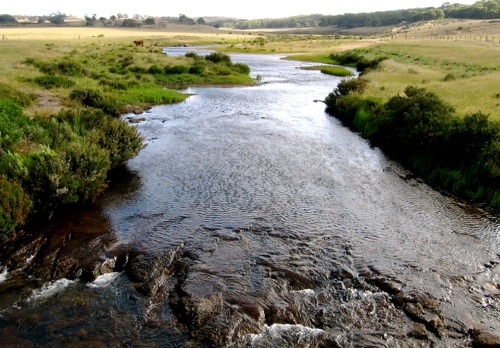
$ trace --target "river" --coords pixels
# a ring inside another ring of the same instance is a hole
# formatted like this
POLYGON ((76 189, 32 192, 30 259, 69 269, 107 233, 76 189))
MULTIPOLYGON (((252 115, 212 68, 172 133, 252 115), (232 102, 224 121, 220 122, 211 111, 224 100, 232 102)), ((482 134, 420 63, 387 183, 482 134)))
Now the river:
MULTIPOLYGON (((123 118, 146 118, 136 125, 145 138, 146 148, 115 175, 109 189, 94 205, 44 227, 31 227, 16 245, 3 245, 0 261, 0 329, 4 342, 13 346, 74 347, 316 347, 381 347, 470 346, 477 332, 500 333, 500 223, 497 217, 436 191, 327 114, 322 99, 334 89, 340 78, 298 68, 312 64, 281 60, 279 56, 233 54, 232 60, 250 65, 252 77, 262 76, 261 84, 253 87, 219 88, 190 88, 184 92, 192 94, 183 104, 157 106, 142 115, 127 115, 123 118)), ((194 48, 168 48, 168 55, 182 54, 194 48)))

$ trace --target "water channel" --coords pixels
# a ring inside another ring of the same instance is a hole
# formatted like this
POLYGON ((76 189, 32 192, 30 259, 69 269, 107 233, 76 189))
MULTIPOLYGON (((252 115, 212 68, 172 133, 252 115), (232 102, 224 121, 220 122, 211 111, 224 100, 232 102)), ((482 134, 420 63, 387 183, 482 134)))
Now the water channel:
MULTIPOLYGON (((189 97, 184 103, 155 107, 142 116, 127 115, 123 118, 146 118, 137 124, 148 145, 115 176, 107 193, 92 206, 26 235, 19 245, 3 247, 0 262, 0 330, 5 344, 27 347, 224 347, 383 347, 470 346, 472 339, 470 328, 500 333, 500 223, 498 218, 435 191, 326 113, 322 99, 335 88, 339 78, 299 68, 312 64, 281 60, 279 56, 233 54, 232 61, 249 64, 252 76, 262 76, 262 84, 251 87, 223 88, 188 88, 189 97)), ((167 54, 183 54, 193 48, 168 48, 167 54)))

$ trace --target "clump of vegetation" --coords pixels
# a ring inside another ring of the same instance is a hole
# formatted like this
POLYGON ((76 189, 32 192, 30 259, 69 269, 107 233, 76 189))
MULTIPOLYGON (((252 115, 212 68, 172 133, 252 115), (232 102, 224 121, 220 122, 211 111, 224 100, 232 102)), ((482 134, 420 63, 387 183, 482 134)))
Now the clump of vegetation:
POLYGON ((32 207, 32 202, 29 196, 24 191, 21 185, 17 182, 9 179, 4 175, 0 175, 0 240, 6 240, 17 226, 22 225, 25 221, 32 207))
POLYGON ((410 86, 406 87, 404 96, 396 95, 383 102, 362 96, 365 83, 354 80, 345 80, 331 93, 326 97, 327 111, 372 141, 372 143, 406 164, 431 183, 458 195, 474 200, 486 202, 496 208, 500 208, 500 123, 489 120, 488 116, 479 112, 460 117, 456 116, 455 109, 433 93, 421 88, 410 86))
POLYGON ((70 93, 69 98, 76 101, 80 102, 82 105, 86 106, 100 109, 109 114, 112 115, 116 114, 119 106, 114 99, 103 94, 99 90, 89 89, 76 88, 70 93))
POLYGON ((448 73, 443 79, 443 81, 452 81, 456 79, 456 78, 455 74, 451 73, 448 73))
POLYGON ((42 72, 49 75, 54 75, 58 74, 66 76, 80 77, 84 75, 88 75, 89 73, 82 65, 81 63, 74 60, 69 59, 64 59, 60 61, 52 62, 46 62, 33 58, 29 58, 24 61, 25 64, 32 65, 39 69, 42 72))
POLYGON ((214 52, 205 56, 205 59, 214 63, 222 63, 231 64, 231 60, 229 56, 227 54, 219 52, 214 52))
POLYGON ((33 83, 34 82, 42 87, 46 89, 58 88, 59 87, 69 88, 74 86, 75 82, 72 80, 63 76, 53 75, 43 75, 45 76, 40 76, 33 79, 33 83))
POLYGON ((369 59, 354 50, 350 51, 346 51, 338 53, 331 53, 329 58, 337 64, 341 65, 357 67, 356 68, 360 73, 368 69, 374 69, 378 67, 380 62, 388 58, 386 56, 376 57, 372 59, 369 59))
POLYGON ((353 76, 354 74, 349 70, 342 67, 322 67, 320 70, 322 73, 330 75, 344 77, 353 76))
POLYGON ((78 111, 63 111, 49 118, 37 116, 33 118, 26 117, 18 105, 8 100, 0 100, 0 121, 1 135, 0 178, 1 186, 0 237, 7 237, 12 230, 23 223, 30 211, 49 214, 69 204, 95 199, 106 187, 106 178, 109 171, 137 154, 143 146, 143 140, 135 128, 131 127, 124 121, 109 116, 97 109, 85 109, 78 111))
POLYGON ((34 94, 29 94, 18 90, 18 89, 14 88, 8 84, 0 83, 0 99, 7 99, 12 101, 24 107, 31 105, 38 97, 34 94))

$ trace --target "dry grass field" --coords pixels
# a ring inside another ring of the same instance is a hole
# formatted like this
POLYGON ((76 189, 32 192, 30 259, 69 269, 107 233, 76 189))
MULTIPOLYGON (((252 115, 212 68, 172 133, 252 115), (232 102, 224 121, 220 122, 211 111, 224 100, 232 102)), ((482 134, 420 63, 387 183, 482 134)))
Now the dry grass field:
POLYGON ((194 25, 176 25, 172 24, 164 28, 145 27, 139 28, 99 27, 16 27, 0 27, 0 36, 5 37, 7 41, 24 40, 63 40, 100 39, 149 38, 180 38, 185 37, 187 41, 199 40, 200 41, 206 40, 211 42, 215 39, 224 40, 243 38, 243 33, 237 34, 229 34, 234 31, 218 29, 210 26, 194 25))
POLYGON ((428 41, 390 41, 370 48, 369 54, 383 55, 391 58, 382 62, 379 70, 369 72, 363 77, 369 81, 367 93, 372 96, 386 100, 390 97, 399 94, 403 94, 403 90, 409 85, 425 88, 437 94, 450 104, 454 106, 460 115, 469 114, 480 111, 491 115, 491 118, 500 120, 500 59, 500 44, 472 41, 450 42, 428 41))
POLYGON ((368 55, 384 55, 390 58, 382 63, 380 70, 370 72, 364 76, 370 81, 368 93, 377 98, 386 99, 403 91, 406 86, 413 85, 426 88, 436 93, 458 109, 459 114, 482 111, 500 120, 500 42, 500 21, 451 20, 447 21, 424 22, 406 27, 390 28, 363 28, 353 29, 352 34, 367 35, 361 39, 335 39, 327 32, 333 28, 321 28, 317 30, 298 30, 304 35, 298 35, 296 30, 262 31, 244 31, 219 29, 209 26, 171 24, 164 28, 151 27, 133 28, 79 27, 0 27, 0 36, 7 39, 0 42, 2 75, 0 81, 22 89, 25 84, 19 83, 29 72, 20 62, 30 56, 50 58, 56 52, 72 51, 82 45, 93 44, 128 43, 133 46, 132 40, 143 39, 146 47, 183 44, 221 44, 220 50, 230 52, 247 52, 285 54, 305 53, 326 56, 330 53, 351 49, 361 49, 368 55), (264 44, 259 44, 257 40, 264 40, 264 44))

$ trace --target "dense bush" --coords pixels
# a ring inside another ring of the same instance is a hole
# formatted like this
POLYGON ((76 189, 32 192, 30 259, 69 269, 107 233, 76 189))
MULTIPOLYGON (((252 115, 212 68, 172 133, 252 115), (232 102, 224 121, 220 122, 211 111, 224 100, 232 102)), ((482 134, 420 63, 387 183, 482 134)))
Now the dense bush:
POLYGON ((222 63, 231 64, 231 61, 230 56, 224 53, 218 52, 213 52, 205 56, 205 59, 214 63, 222 63))
POLYGON ((44 88, 49 89, 61 87, 67 88, 75 86, 75 82, 63 76, 53 75, 43 75, 45 76, 40 76, 33 79, 34 82, 44 88))
POLYGON ((450 128, 452 119, 455 116, 453 107, 445 103, 433 93, 425 90, 426 89, 409 86, 404 91, 407 96, 394 96, 387 101, 384 106, 384 112, 381 113, 379 120, 381 134, 384 138, 383 145, 398 156, 407 154, 430 155, 434 155, 439 148, 444 144, 446 134, 450 128))
POLYGON ((0 99, 0 155, 2 150, 13 149, 17 144, 24 134, 25 127, 26 129, 32 121, 22 113, 22 109, 15 103, 9 100, 4 99, 0 99))
POLYGON ((187 52, 185 55, 185 57, 192 58, 196 60, 197 59, 200 57, 196 52, 190 51, 192 52, 187 52))
POLYGON ((31 208, 39 213, 50 214, 69 204, 95 199, 106 186, 106 176, 109 171, 137 154, 143 146, 143 140, 136 128, 131 127, 124 121, 111 117, 97 109, 83 109, 79 111, 63 111, 49 118, 38 116, 31 119, 23 115, 20 107, 8 100, 0 100, 0 126, 2 130, 2 143, 0 158, 0 237, 8 235, 13 228, 22 224, 31 208))
POLYGON ((250 73, 250 69, 248 65, 241 63, 237 63, 233 65, 232 66, 232 70, 238 73, 243 74, 248 74, 250 73))
POLYGON ((129 87, 128 86, 126 83, 119 81, 111 79, 102 78, 99 80, 99 84, 103 86, 107 86, 117 90, 125 90, 129 87))
POLYGON ((10 85, 2 83, 0 83, 0 99, 7 99, 12 101, 21 106, 28 106, 32 104, 38 97, 34 94, 28 94, 20 91, 14 88, 10 85))
POLYGON ((68 76, 78 77, 81 76, 88 75, 89 73, 82 65, 80 62, 74 60, 68 59, 64 59, 60 61, 50 62, 45 62, 35 59, 31 58, 27 58, 24 62, 25 64, 32 65, 39 69, 39 71, 49 75, 54 75, 58 74, 68 76))
POLYGON ((128 70, 135 73, 147 73, 147 69, 146 68, 135 65, 128 67, 128 70))
POLYGON ((159 74, 163 73, 163 69, 160 66, 156 65, 151 65, 147 71, 150 74, 159 74))
POLYGON ((454 108, 444 102, 435 94, 424 89, 410 86, 406 87, 404 96, 394 96, 384 103, 371 100, 362 96, 358 88, 352 80, 347 80, 340 83, 338 88, 326 97, 327 112, 339 118, 347 125, 360 132, 374 144, 407 165, 429 182, 448 191, 469 199, 486 202, 495 208, 500 208, 500 123, 489 120, 487 115, 477 113, 459 117, 455 113, 454 108))
POLYGON ((69 98, 73 100, 79 101, 82 105, 90 107, 98 108, 111 115, 115 115, 118 108, 118 104, 114 99, 107 97, 97 90, 76 88, 70 93, 69 98))
POLYGON ((369 68, 374 69, 378 67, 379 63, 388 57, 377 57, 373 59, 369 59, 358 53, 354 51, 344 51, 339 53, 331 53, 329 58, 338 64, 343 65, 356 67, 359 72, 362 72, 369 68))
POLYGON ((355 65, 363 56, 359 54, 354 51, 342 51, 344 52, 336 53, 331 53, 329 57, 333 60, 337 62, 341 65, 355 65))
POLYGON ((174 66, 166 66, 164 69, 164 73, 167 74, 180 74, 189 73, 189 67, 185 65, 176 65, 174 66))
POLYGON ((203 64, 197 63, 193 65, 189 68, 189 73, 191 74, 200 75, 204 73, 206 68, 207 67, 203 64))
POLYGON ((0 174, 0 240, 4 240, 9 237, 14 228, 22 224, 25 220, 32 207, 32 203, 28 195, 24 191, 22 187, 19 183, 9 179, 4 175, 0 174))

